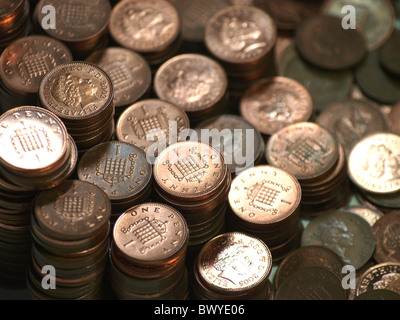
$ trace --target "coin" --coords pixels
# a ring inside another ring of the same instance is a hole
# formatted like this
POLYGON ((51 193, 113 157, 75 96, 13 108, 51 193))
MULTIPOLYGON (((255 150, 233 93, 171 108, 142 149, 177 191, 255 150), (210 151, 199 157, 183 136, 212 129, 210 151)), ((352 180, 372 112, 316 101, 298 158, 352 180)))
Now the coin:
POLYGON ((385 69, 386 70, 394 75, 399 76, 400 76, 400 67, 396 58, 394 54, 399 46, 400 42, 400 31, 399 31, 395 29, 390 39, 389 38, 387 42, 385 42, 380 50, 379 55, 380 53, 380 60, 382 65, 385 69))
POLYGON ((389 213, 391 214, 386 214, 373 225, 374 230, 376 239, 376 248, 374 254, 374 260, 378 263, 382 263, 391 262, 400 263, 400 248, 399 244, 400 234, 400 213, 389 213))
POLYGON ((329 248, 340 256, 345 263, 353 266, 357 270, 364 266, 372 256, 375 249, 375 236, 372 227, 365 219, 354 213, 337 210, 326 213, 311 220, 304 231, 301 241, 301 246, 317 245, 329 248))
POLYGON ((362 61, 367 51, 365 41, 361 32, 357 29, 351 29, 345 30, 342 26, 342 19, 336 17, 325 15, 319 15, 310 18, 303 22, 296 31, 295 40, 296 47, 302 57, 312 64, 323 69, 332 70, 342 70, 353 67, 362 61))
POLYGON ((351 179, 361 190, 373 193, 382 194, 394 193, 400 190, 400 177, 398 177, 398 157, 397 150, 399 150, 400 137, 394 134, 386 133, 375 133, 366 137, 357 143, 350 153, 348 164, 349 175, 351 179))
POLYGON ((359 215, 366 219, 372 227, 380 218, 382 218, 384 214, 381 212, 377 210, 375 210, 366 206, 356 206, 352 205, 354 206, 348 206, 343 209, 359 215))
POLYGON ((394 292, 400 295, 400 274, 399 276, 394 279, 395 280, 390 281, 386 289, 394 292))
POLYGON ((387 117, 388 117, 390 132, 400 135, 400 127, 399 123, 400 123, 398 120, 400 116, 400 103, 397 103, 391 107, 387 117))
POLYGON ((375 289, 377 290, 368 291, 361 294, 354 299, 357 300, 372 300, 376 301, 377 300, 400 300, 400 294, 398 294, 390 290, 382 289, 375 289))
POLYGON ((283 77, 274 77, 267 79, 262 79, 245 92, 241 99, 240 106, 240 111, 241 115, 256 127, 262 134, 270 135, 291 124, 308 121, 311 117, 313 113, 313 103, 312 98, 307 89, 295 80, 283 77))

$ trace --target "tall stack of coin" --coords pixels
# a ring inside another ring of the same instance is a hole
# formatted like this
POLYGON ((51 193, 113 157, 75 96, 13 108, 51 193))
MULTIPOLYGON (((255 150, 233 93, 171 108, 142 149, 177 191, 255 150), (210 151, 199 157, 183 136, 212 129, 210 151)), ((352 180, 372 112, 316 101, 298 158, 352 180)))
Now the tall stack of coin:
POLYGON ((272 262, 271 253, 267 245, 261 240, 255 237, 239 232, 222 233, 206 243, 198 254, 193 271, 194 277, 191 287, 193 298, 197 300, 270 300, 273 292, 268 278, 272 268, 272 262))
POLYGON ((25 105, 37 105, 39 85, 44 76, 52 69, 60 64, 72 62, 72 56, 69 49, 62 43, 47 36, 35 35, 31 35, 19 39, 11 43, 3 52, 0 58, 0 108, 4 111, 14 107, 25 105))
POLYGON ((28 287, 34 299, 92 299, 101 297, 104 273, 107 265, 109 250, 110 216, 111 208, 110 201, 105 193, 98 187, 90 183, 74 180, 67 180, 57 187, 40 193, 36 199, 33 209, 31 231, 33 239, 33 245, 32 258, 27 277, 28 287), (42 285, 44 279, 48 285, 52 284, 56 287, 48 290, 42 285), (44 268, 49 266, 53 268, 48 270, 44 268))
POLYGON ((381 132, 368 135, 358 142, 351 151, 348 163, 348 168, 349 176, 355 188, 357 195, 362 202, 370 203, 383 212, 387 212, 400 209, 400 177, 399 173, 400 159, 398 151, 400 147, 400 136, 396 134, 381 132))
POLYGON ((38 2, 35 12, 35 20, 40 32, 65 43, 69 48, 74 56, 74 60, 82 60, 95 50, 105 46, 107 42, 108 30, 108 25, 111 12, 111 5, 109 0, 96 0, 89 2, 84 2, 77 0, 42 0, 38 2), (42 22, 47 21, 49 12, 41 9, 47 6, 55 8, 54 18, 56 24, 55 27, 50 27, 44 26, 42 22))
POLYGON ((249 6, 230 6, 216 12, 207 22, 205 29, 204 42, 209 52, 213 56, 220 62, 227 72, 229 80, 229 90, 231 94, 235 96, 240 95, 256 81, 262 78, 267 74, 272 73, 274 68, 274 48, 277 36, 277 31, 276 24, 268 14, 264 11, 255 7, 249 6))
POLYGON ((110 199, 112 208, 111 217, 111 225, 125 211, 133 206, 147 201, 150 197, 152 181, 152 166, 147 160, 144 151, 133 145, 124 142, 116 141, 111 141, 102 143, 89 149, 86 153, 82 155, 77 168, 77 175, 80 180, 89 182, 94 184, 101 188, 107 195, 110 199))
POLYGON ((189 298, 189 289, 188 274, 185 261, 189 237, 189 231, 185 219, 178 211, 167 205, 151 202, 132 207, 120 216, 114 227, 110 258, 110 282, 117 298, 123 300, 184 300, 189 298))
POLYGON ((112 82, 107 73, 97 66, 88 62, 81 62, 79 61, 60 65, 52 69, 42 80, 39 87, 39 102, 42 107, 51 111, 57 115, 64 123, 69 133, 76 143, 80 155, 92 147, 102 142, 110 141, 114 135, 115 131, 115 124, 114 117, 115 109, 113 100, 114 98, 114 88, 112 82))
POLYGON ((267 162, 271 165, 282 169, 290 173, 298 179, 302 189, 301 213, 302 217, 308 217, 318 215, 324 212, 339 208, 347 204, 352 193, 347 173, 347 162, 345 153, 343 148, 331 134, 324 128, 315 123, 307 122, 301 122, 296 124, 290 125, 280 130, 271 136, 266 147, 266 156, 267 162))
POLYGON ((155 75, 154 82, 154 90, 159 99, 168 101, 180 107, 187 113, 192 125, 216 115, 224 113, 228 105, 228 79, 225 71, 220 64, 213 59, 201 54, 182 54, 170 59, 160 66, 155 75))
POLYGON ((118 118, 125 109, 132 104, 148 96, 151 89, 152 76, 149 64, 141 55, 129 49, 116 47, 109 47, 93 52, 85 61, 93 63, 103 69, 110 77, 114 87, 114 102, 116 110, 115 118, 118 118))
POLYGON ((40 190, 53 188, 61 183, 69 177, 73 172, 75 168, 77 160, 77 151, 76 146, 73 140, 69 135, 62 121, 55 115, 51 112, 42 108, 34 106, 24 106, 11 109, 0 116, 0 144, 1 148, 0 157, 0 172, 2 176, 13 184, 28 190, 40 190))
POLYGON ((300 218, 300 205, 302 197, 302 191, 299 183, 296 178, 287 172, 275 167, 265 165, 247 169, 242 172, 233 180, 228 197, 230 208, 230 213, 227 228, 231 231, 241 231, 255 236, 263 241, 267 245, 271 252, 273 261, 279 261, 291 251, 300 245, 300 240, 303 228, 300 218))
POLYGON ((0 13, 0 53, 11 43, 15 40, 22 37, 26 36, 29 32, 30 24, 30 19, 29 15, 30 9, 30 5, 28 0, 21 0, 13 1, 9 0, 5 0, 1 2, 0 13))
POLYGON ((110 33, 113 40, 122 47, 128 48, 142 55, 154 70, 162 63, 176 55, 181 45, 181 28, 180 17, 175 7, 167 1, 163 0, 150 0, 144 2, 140 0, 123 0, 113 8, 110 19, 110 33))
POLYGON ((186 220, 190 231, 189 248, 190 253, 196 252, 202 245, 221 232, 225 226, 226 197, 229 190, 231 179, 231 175, 221 153, 208 144, 195 141, 188 141, 174 144, 163 150, 156 159, 153 170, 154 180, 154 196, 162 202, 169 204, 180 212, 186 220))

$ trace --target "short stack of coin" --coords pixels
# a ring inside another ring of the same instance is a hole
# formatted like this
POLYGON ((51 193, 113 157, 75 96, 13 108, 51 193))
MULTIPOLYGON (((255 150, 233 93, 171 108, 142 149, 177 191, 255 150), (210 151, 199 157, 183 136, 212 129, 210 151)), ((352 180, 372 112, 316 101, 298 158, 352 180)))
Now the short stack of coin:
POLYGON ((178 211, 167 205, 151 202, 132 207, 120 216, 113 229, 113 239, 110 256, 110 282, 117 298, 121 300, 184 300, 189 298, 189 290, 188 273, 185 263, 189 237, 189 231, 185 219, 178 211))
POLYGON ((346 206, 352 193, 347 173, 347 162, 345 153, 343 148, 331 134, 324 128, 315 123, 307 122, 301 122, 296 124, 290 125, 280 130, 271 136, 266 147, 266 157, 268 164, 282 169, 290 173, 298 179, 302 189, 301 214, 303 218, 319 215, 324 212, 346 206))
POLYGON ((300 240, 303 228, 300 218, 300 205, 302 197, 302 191, 299 183, 296 178, 287 172, 275 167, 265 165, 247 169, 242 172, 233 180, 228 197, 230 207, 229 218, 227 225, 228 230, 233 231, 238 231, 253 235, 262 240, 267 245, 271 252, 273 261, 279 261, 291 251, 300 246, 300 240))
POLYGON ((0 144, 1 148, 0 157, 0 171, 2 176, 13 184, 27 190, 40 190, 53 188, 61 183, 69 177, 74 171, 77 161, 78 156, 76 146, 73 140, 69 135, 62 121, 55 115, 51 112, 42 108, 34 106, 23 106, 14 108, 1 115, 0 120, 0 144))
POLYGON ((155 93, 159 99, 167 101, 176 105, 186 112, 192 125, 223 113, 227 110, 229 97, 228 90, 228 79, 225 71, 220 64, 213 59, 207 56, 199 54, 182 54, 170 59, 160 66, 155 75, 154 80, 154 89, 155 93))
POLYGON ((72 56, 68 48, 62 43, 48 36, 36 35, 30 35, 16 40, 6 47, 0 58, 0 105, 3 112, 13 107, 25 105, 36 105, 39 86, 42 79, 51 69, 60 64, 72 62, 72 56))
POLYGON ((111 204, 106 194, 95 185, 77 180, 67 180, 57 187, 40 193, 37 197, 33 208, 31 230, 33 241, 32 258, 27 277, 27 283, 33 298, 41 300, 46 299, 57 300, 92 299, 101 297, 105 270, 108 263, 111 204), (47 290, 42 285, 44 280, 49 285, 53 283, 56 288, 47 290), (45 271, 44 266, 54 267, 53 273, 45 271))
POLYGON ((13 1, 7 0, 2 2, 0 10, 0 53, 11 43, 15 40, 22 37, 26 36, 28 34, 30 26, 29 14, 30 10, 30 5, 28 0, 23 0, 13 1))
POLYGON ((222 233, 206 243, 198 254, 193 271, 194 278, 191 285, 192 293, 192 298, 198 300, 271 300, 274 292, 272 285, 268 278, 272 268, 272 262, 271 253, 267 245, 261 240, 255 237, 239 232, 222 233))
POLYGON ((111 221, 112 225, 119 216, 128 209, 133 206, 147 201, 150 197, 152 182, 152 166, 147 160, 144 151, 133 145, 124 142, 116 141, 111 141, 102 143, 88 150, 80 159, 77 169, 77 175, 80 180, 89 182, 94 184, 101 188, 108 196, 112 204, 111 221))
POLYGON ((33 19, 35 25, 38 29, 37 33, 43 33, 66 44, 71 51, 75 60, 82 60, 95 50, 102 48, 107 44, 108 38, 108 25, 111 12, 111 5, 109 0, 96 0, 89 2, 84 2, 77 0, 40 0, 36 6, 33 19), (49 20, 49 11, 41 10, 47 6, 52 6, 55 10, 53 20, 49 20), (47 26, 46 22, 50 23, 53 22, 57 25, 51 27, 47 26))
POLYGON ((173 5, 167 1, 163 0, 151 0, 144 2, 140 0, 123 0, 113 8, 110 19, 110 31, 111 37, 118 45, 132 50, 140 54, 147 60, 153 71, 164 62, 176 55, 181 45, 181 25, 179 13, 173 5))
POLYGON ((110 141, 113 137, 115 133, 115 124, 114 117, 115 109, 113 100, 114 96, 114 88, 112 82, 107 73, 97 66, 91 63, 78 61, 59 65, 51 70, 42 80, 39 87, 39 102, 42 107, 51 111, 57 115, 64 123, 69 133, 74 140, 77 146, 80 155, 92 147, 102 142, 110 141))
POLYGON ((276 25, 272 18, 264 11, 255 7, 249 6, 230 6, 220 10, 211 17, 207 22, 205 29, 204 42, 210 54, 216 58, 220 62, 227 72, 229 80, 229 93, 234 96, 239 96, 255 82, 274 71, 274 48, 277 36, 277 30, 276 25))
POLYGON ((225 226, 226 200, 231 180, 231 175, 221 153, 208 144, 192 141, 187 141, 174 144, 163 150, 156 159, 153 169, 154 183, 154 197, 162 202, 170 205, 179 211, 185 218, 190 231, 189 248, 190 253, 197 252, 202 245, 221 232, 225 226))

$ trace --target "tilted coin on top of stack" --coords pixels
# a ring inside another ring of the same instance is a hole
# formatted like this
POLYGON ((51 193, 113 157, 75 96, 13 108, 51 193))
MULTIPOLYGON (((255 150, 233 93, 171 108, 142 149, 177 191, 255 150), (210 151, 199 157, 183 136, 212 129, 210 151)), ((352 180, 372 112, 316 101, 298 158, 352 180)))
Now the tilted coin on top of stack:
POLYGON ((139 300, 184 300, 189 298, 189 279, 185 261, 189 238, 189 231, 184 217, 175 209, 167 205, 153 202, 140 204, 129 209, 120 216, 113 229, 113 238, 110 256, 110 282, 118 299, 139 300))
POLYGON ((111 207, 110 201, 105 193, 98 187, 90 183, 77 180, 67 180, 57 187, 40 193, 36 199, 33 207, 31 231, 33 239, 33 245, 32 258, 27 277, 28 287, 34 299, 91 299, 101 297, 104 273, 107 265, 109 250, 110 217, 111 207), (43 266, 52 266, 56 269, 52 279, 56 286, 54 290, 46 290, 42 285, 42 278, 49 275, 44 271, 43 266))
POLYGON ((115 124, 114 117, 115 109, 113 100, 114 96, 114 88, 111 80, 107 74, 99 67, 91 63, 78 61, 73 63, 62 64, 52 69, 42 80, 39 87, 39 100, 40 106, 53 112, 63 121, 69 133, 76 143, 79 153, 83 153, 92 147, 102 142, 110 141, 114 135, 115 131, 115 124))
POLYGON ((271 136, 266 147, 266 157, 268 164, 278 167, 294 175, 298 180, 302 189, 301 216, 304 218, 320 214, 346 205, 350 198, 351 192, 347 174, 347 162, 344 149, 330 133, 324 128, 315 123, 307 122, 300 122, 286 127, 280 130, 271 136))
POLYGON ((287 172, 275 167, 265 165, 247 169, 240 173, 232 182, 228 198, 230 207, 229 215, 227 221, 227 229, 231 231, 241 231, 255 236, 263 241, 269 248, 274 262, 279 261, 291 251, 300 246, 300 240, 303 229, 303 226, 300 220, 300 206, 302 195, 302 191, 299 183, 296 178, 287 172))
POLYGON ((273 296, 274 291, 268 278, 272 268, 272 262, 271 253, 267 245, 261 240, 256 237, 240 232, 227 232, 219 235, 213 238, 204 245, 196 258, 195 265, 193 271, 194 279, 191 286, 193 298, 199 300, 271 300, 273 296))

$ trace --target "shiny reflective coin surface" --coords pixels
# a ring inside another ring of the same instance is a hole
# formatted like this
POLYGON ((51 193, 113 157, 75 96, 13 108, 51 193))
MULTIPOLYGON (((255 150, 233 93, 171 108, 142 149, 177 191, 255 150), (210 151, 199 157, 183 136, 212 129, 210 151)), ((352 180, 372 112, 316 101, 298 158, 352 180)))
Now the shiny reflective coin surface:
POLYGON ((389 262, 400 263, 400 213, 393 212, 386 214, 373 225, 374 230, 376 239, 376 248, 374 254, 374 260, 378 263, 384 263, 389 262))
POLYGON ((366 206, 348 206, 343 209, 359 215, 368 221, 371 226, 375 226, 374 225, 378 220, 384 216, 385 215, 381 212, 377 210, 375 210, 366 206))

